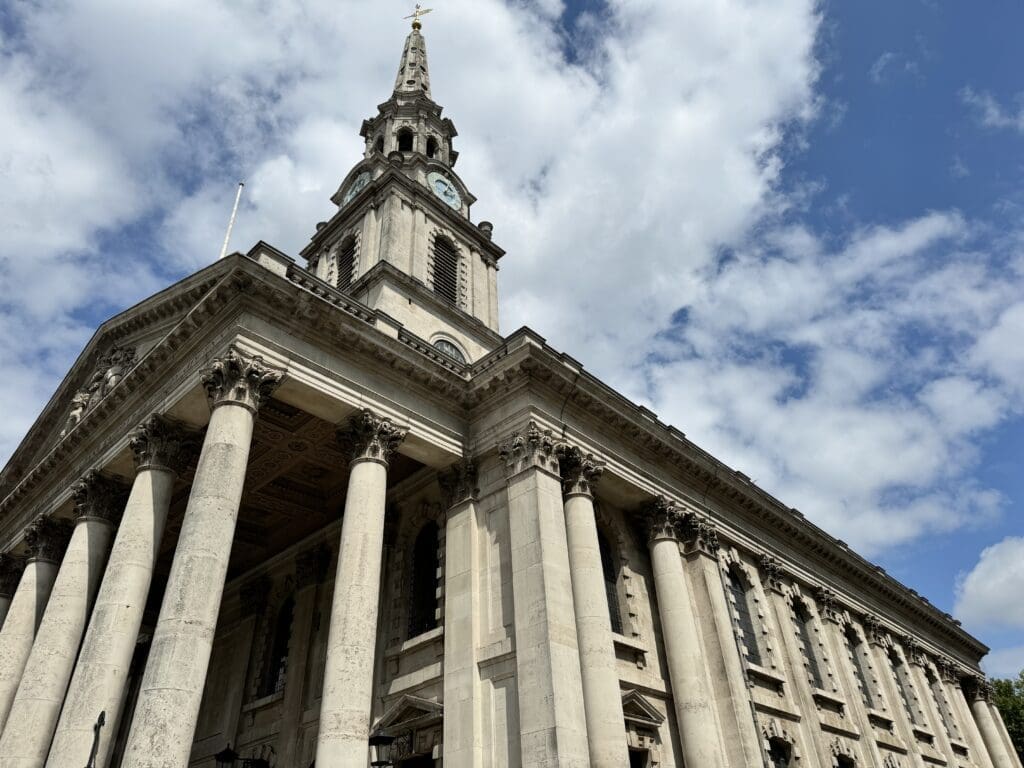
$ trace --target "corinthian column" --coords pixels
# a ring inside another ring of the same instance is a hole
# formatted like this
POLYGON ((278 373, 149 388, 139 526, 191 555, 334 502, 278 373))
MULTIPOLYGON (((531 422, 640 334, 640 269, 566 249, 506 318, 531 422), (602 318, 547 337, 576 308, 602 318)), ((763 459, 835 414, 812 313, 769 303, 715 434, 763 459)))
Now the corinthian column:
POLYGON ((338 441, 350 456, 350 469, 330 621, 316 756, 317 768, 365 768, 368 758, 368 745, 383 542, 388 461, 408 431, 365 409, 355 414, 338 433, 338 441))
POLYGON ((71 528, 68 521, 42 516, 33 523, 26 535, 29 557, 0 634, 0 729, 5 724, 19 684, 57 574, 58 564, 62 558, 71 534, 71 528))
POLYGON ((105 768, 121 712, 126 678, 133 656, 171 499, 175 476, 193 454, 196 439, 161 416, 153 415, 136 430, 130 443, 135 458, 136 475, 116 537, 60 717, 46 764, 55 768, 87 764, 94 742, 94 724, 100 712, 106 712, 107 727, 100 729, 94 767, 105 768))
POLYGON ((579 652, 591 768, 617 768, 630 764, 617 666, 595 516, 593 490, 603 471, 603 463, 576 447, 560 446, 559 456, 563 490, 567 540, 579 652))
POLYGON ((188 763, 206 677, 246 472, 255 414, 279 383, 284 374, 268 368, 260 357, 245 357, 233 349, 214 362, 203 378, 212 409, 142 681, 122 764, 123 768, 185 768, 188 763))
POLYGON ((74 488, 76 522, 58 573, 30 655, 28 659, 0 741, 0 765, 36 768, 43 765, 48 751, 95 595, 102 577, 114 528, 122 513, 125 496, 121 483, 92 470, 74 488))
MULTIPOLYGON (((695 620, 689 587, 684 573, 679 545, 681 528, 685 522, 672 501, 659 496, 645 511, 652 567, 673 700, 685 765, 703 768, 725 768, 724 752, 717 735, 719 731, 706 673, 707 664, 702 654, 699 628, 695 620)), ((709 530, 708 536, 718 536, 709 530)))
POLYGON ((973 681, 973 689, 968 696, 972 713, 979 729, 982 740, 995 768, 1017 768, 1017 764, 1010 755, 1004 743, 998 726, 993 716, 990 706, 992 691, 991 684, 986 680, 979 678, 973 681))
POLYGON ((0 559, 0 626, 1 628, 8 612, 19 581, 24 569, 24 563, 23 559, 7 554, 1 554, 0 559))

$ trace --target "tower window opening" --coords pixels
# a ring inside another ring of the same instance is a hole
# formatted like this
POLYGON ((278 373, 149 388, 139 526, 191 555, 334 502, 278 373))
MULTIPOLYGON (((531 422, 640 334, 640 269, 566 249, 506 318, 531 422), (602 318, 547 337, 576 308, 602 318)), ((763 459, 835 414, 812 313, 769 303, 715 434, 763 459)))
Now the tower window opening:
POLYGON ((350 236, 344 240, 339 249, 337 260, 337 287, 344 289, 350 286, 354 277, 355 261, 355 253, 356 249, 355 238, 350 236))
POLYGON ((747 652, 747 658, 749 662, 759 666, 763 664, 754 616, 755 610, 751 605, 750 588, 744 584, 742 579, 734 570, 729 569, 727 580, 735 611, 742 642, 747 652))
POLYGON ((877 708, 871 686, 871 680, 868 674, 868 666, 865 661, 866 645, 862 639, 858 637, 856 630, 851 626, 847 626, 844 633, 852 662, 855 675, 860 685, 863 701, 868 708, 877 708))
POLYGON ((773 768, 789 768, 792 764, 792 748, 785 740, 778 738, 772 738, 769 743, 769 757, 770 763, 773 768))
POLYGON ((375 141, 374 147, 376 152, 383 153, 384 151, 384 136, 378 136, 375 141))
POLYGON ((411 601, 409 617, 409 637, 415 637, 437 627, 437 572, 439 564, 438 551, 438 526, 432 522, 427 522, 421 529, 416 538, 413 549, 412 580, 410 595, 411 601))
MULTIPOLYGON (((413 151, 414 136, 412 131, 408 129, 402 129, 398 135, 398 150, 404 152, 409 152, 413 151)), ((409 81, 411 84, 413 81, 409 81)))
POLYGON ((647 768, 650 764, 650 751, 647 749, 629 749, 629 768, 647 768))
POLYGON ((615 565, 611 547, 608 540, 602 531, 598 530, 598 541, 604 579, 606 595, 612 631, 622 635, 623 629, 618 593, 618 570, 615 565))
POLYGON ((427 141, 426 148, 426 153, 428 158, 433 158, 436 156, 438 149, 438 143, 435 137, 429 137, 427 141))
POLYGON ((288 655, 294 611, 294 601, 292 597, 288 597, 282 604, 278 611, 270 636, 258 691, 258 697, 269 696, 283 690, 286 680, 288 655))
POLYGON ((838 755, 836 758, 836 768, 856 768, 856 763, 854 759, 845 755, 838 755))
POLYGON ((433 275, 433 291, 452 304, 457 304, 458 298, 458 254, 453 243, 445 237, 437 237, 434 244, 433 275))
POLYGON ((813 635, 813 621, 810 613, 805 604, 795 600, 793 608, 794 620, 798 635, 804 648, 804 654, 810 682, 816 689, 823 689, 825 685, 820 662, 818 658, 816 641, 813 635))

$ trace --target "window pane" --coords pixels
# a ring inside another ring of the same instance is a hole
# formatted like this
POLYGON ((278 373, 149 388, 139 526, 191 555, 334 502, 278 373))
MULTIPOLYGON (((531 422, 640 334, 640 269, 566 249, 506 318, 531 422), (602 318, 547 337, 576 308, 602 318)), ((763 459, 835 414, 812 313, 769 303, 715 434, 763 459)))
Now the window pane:
POLYGON ((730 570, 728 581, 737 614, 739 627, 742 633, 748 659, 752 663, 760 666, 763 662, 761 657, 759 644, 746 588, 737 575, 730 570))

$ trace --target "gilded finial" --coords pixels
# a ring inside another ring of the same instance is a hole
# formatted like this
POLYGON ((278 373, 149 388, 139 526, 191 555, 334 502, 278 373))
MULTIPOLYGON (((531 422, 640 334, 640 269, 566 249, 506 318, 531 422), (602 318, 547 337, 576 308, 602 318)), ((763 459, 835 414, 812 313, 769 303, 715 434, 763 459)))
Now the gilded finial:
POLYGON ((423 9, 417 2, 414 12, 408 16, 404 17, 406 19, 413 19, 412 24, 412 28, 417 31, 423 27, 419 19, 426 14, 432 12, 432 8, 423 9))

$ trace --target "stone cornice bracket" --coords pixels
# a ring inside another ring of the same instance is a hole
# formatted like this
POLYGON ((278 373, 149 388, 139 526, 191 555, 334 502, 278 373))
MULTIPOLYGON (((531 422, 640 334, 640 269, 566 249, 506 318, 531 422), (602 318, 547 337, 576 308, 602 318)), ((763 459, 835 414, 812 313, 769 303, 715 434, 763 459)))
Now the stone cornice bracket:
POLYGON ((232 347, 224 356, 214 359, 201 378, 212 409, 224 404, 240 405, 255 413, 270 396, 280 383, 285 373, 281 371, 268 367, 261 356, 245 356, 232 347))
POLYGON ((868 614, 863 616, 863 625, 866 637, 869 643, 876 645, 883 645, 886 639, 887 631, 876 616, 868 614))
POLYGON ((26 533, 26 542, 29 552, 29 561, 38 560, 59 563, 69 542, 72 530, 72 525, 69 520, 53 518, 43 514, 31 524, 26 533))
POLYGON ((765 553, 760 556, 759 561, 759 569, 761 573, 763 584, 772 590, 781 593, 783 589, 782 581, 783 567, 775 556, 765 553))
POLYGON ((132 451, 137 471, 150 470, 166 470, 178 475, 182 474, 196 456, 200 445, 198 434, 183 427, 180 423, 159 414, 153 414, 136 429, 129 441, 129 446, 132 451))
POLYGON ((408 428, 396 425, 388 418, 378 416, 368 409, 362 409, 351 415, 346 423, 338 429, 336 436, 337 442, 352 463, 362 461, 375 461, 386 466, 408 433, 408 428))
POLYGON ((505 466, 507 476, 511 477, 526 469, 538 467, 560 477, 559 463, 557 452, 558 444, 550 429, 540 429, 536 422, 531 419, 525 432, 514 431, 499 447, 499 455, 505 466))
POLYGON ((641 514, 647 539, 649 544, 661 539, 668 539, 678 541, 680 536, 680 514, 675 502, 663 496, 659 496, 642 507, 641 514))
POLYGON ((819 586, 815 591, 815 597, 818 609, 819 615, 824 618, 835 623, 839 623, 840 619, 836 593, 827 587, 819 586))
POLYGON ((924 649, 916 639, 908 635, 903 637, 902 642, 907 659, 911 663, 924 668, 926 665, 926 657, 924 649))
POLYGON ((0 597, 12 597, 15 592, 24 568, 24 559, 6 553, 0 555, 0 597))
POLYGON ((478 468, 474 459, 464 458, 455 462, 446 470, 439 473, 438 479, 445 508, 449 509, 461 503, 475 499, 479 491, 477 487, 478 473, 478 468))
POLYGON ((296 588, 300 589, 322 583, 326 578, 332 554, 331 548, 324 542, 312 548, 304 551, 295 556, 296 588))
POLYGON ((679 528, 685 551, 689 553, 696 552, 707 554, 716 558, 721 545, 720 544, 717 529, 708 519, 692 511, 681 516, 679 528))
POLYGON ((269 576, 264 574, 240 586, 239 595, 242 617, 245 618, 262 614, 267 608, 273 584, 269 576))
POLYGON ((562 477, 563 494, 567 496, 578 495, 593 497, 595 488, 604 471, 605 463, 597 458, 591 453, 585 453, 578 447, 561 444, 556 446, 556 453, 559 461, 560 473, 562 477))
POLYGON ((117 525, 124 510, 127 499, 127 488, 123 483, 96 470, 90 470, 72 487, 72 494, 75 504, 75 521, 91 519, 101 520, 117 525))

